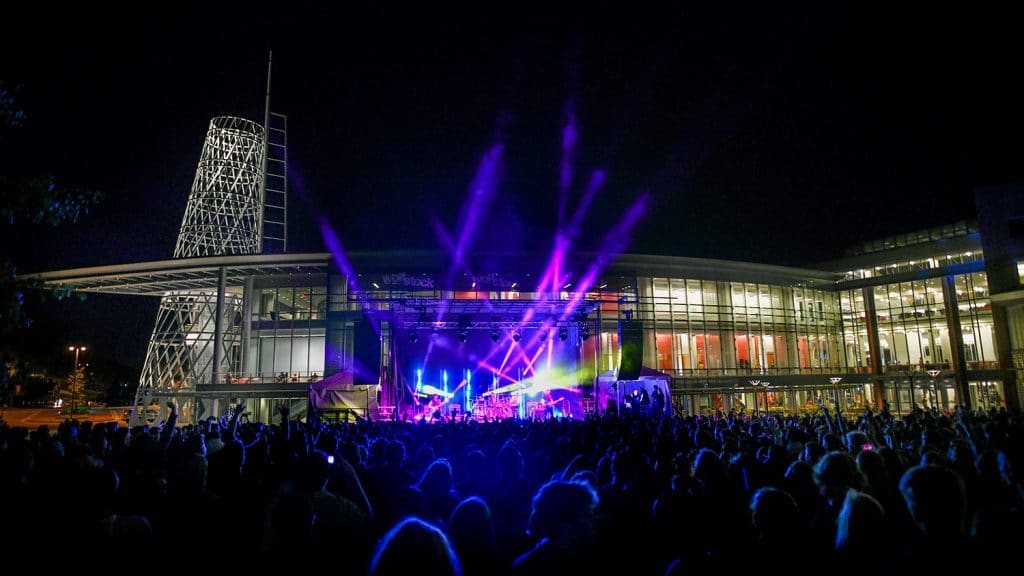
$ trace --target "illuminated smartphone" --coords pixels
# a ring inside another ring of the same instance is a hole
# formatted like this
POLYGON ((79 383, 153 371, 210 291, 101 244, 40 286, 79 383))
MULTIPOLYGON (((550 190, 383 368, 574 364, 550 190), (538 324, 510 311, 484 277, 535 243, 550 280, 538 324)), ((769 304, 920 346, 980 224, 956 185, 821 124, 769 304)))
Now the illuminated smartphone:
POLYGON ((327 457, 327 461, 329 465, 330 465, 334 464, 335 460, 335 457, 332 455, 328 455, 327 457))
POLYGON ((875 448, 873 444, 869 443, 864 443, 866 444, 862 444, 862 450, 874 450, 875 448))

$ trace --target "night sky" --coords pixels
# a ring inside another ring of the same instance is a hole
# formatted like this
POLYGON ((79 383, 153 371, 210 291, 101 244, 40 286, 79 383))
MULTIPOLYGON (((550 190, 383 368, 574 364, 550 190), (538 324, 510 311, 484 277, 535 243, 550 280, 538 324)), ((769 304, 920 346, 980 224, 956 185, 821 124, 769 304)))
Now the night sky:
MULTIPOLYGON (((5 172, 54 175, 62 182, 103 191, 107 198, 80 223, 52 229, 6 226, 4 240, 22 272, 170 258, 208 121, 216 114, 262 119, 267 50, 274 49, 273 108, 289 118, 291 251, 321 251, 317 217, 327 215, 348 249, 439 248, 431 218, 455 230, 467 187, 484 152, 497 142, 505 145, 498 195, 473 246, 481 250, 548 249, 557 221, 562 129, 571 108, 579 134, 569 205, 575 206, 593 169, 605 169, 608 179, 588 214, 578 246, 592 249, 640 193, 650 193, 650 209, 635 229, 629 251, 800 265, 828 259, 856 242, 974 217, 972 189, 1022 179, 1022 40, 1013 13, 921 5, 894 7, 891 3, 726 5, 602 11, 488 3, 449 9, 422 6, 300 8, 161 3, 125 7, 96 3, 68 8, 54 3, 33 3, 33 7, 6 7, 0 43, 0 79, 28 115, 25 125, 0 143, 5 172)), ((125 308, 153 309, 149 317, 125 314, 139 344, 125 358, 139 361, 156 303, 148 300, 125 308)), ((79 307, 61 314, 92 317, 79 307)))

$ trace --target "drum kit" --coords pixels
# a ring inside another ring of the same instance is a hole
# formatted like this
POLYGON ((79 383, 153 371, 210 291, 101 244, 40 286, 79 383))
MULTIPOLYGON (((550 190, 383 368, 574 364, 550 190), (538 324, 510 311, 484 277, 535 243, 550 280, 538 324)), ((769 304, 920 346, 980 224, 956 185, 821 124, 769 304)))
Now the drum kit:
MULTIPOLYGON (((475 415, 492 420, 498 420, 514 418, 519 415, 521 397, 519 392, 497 394, 486 394, 476 405, 475 415)), ((525 417, 536 419, 546 419, 563 415, 561 409, 558 405, 564 398, 554 400, 542 398, 536 401, 525 401, 525 417)))
POLYGON ((519 397, 519 393, 509 393, 507 394, 496 394, 488 395, 477 403, 476 408, 476 413, 490 420, 502 420, 516 417, 518 413, 519 397))
MULTIPOLYGON (((474 405, 472 411, 472 416, 479 419, 500 420, 515 418, 518 414, 520 394, 516 392, 508 393, 493 394, 487 393, 481 396, 474 405)), ((416 393, 417 397, 423 399, 419 402, 420 418, 428 420, 444 416, 450 416, 452 409, 459 409, 454 405, 450 404, 450 394, 446 396, 439 394, 416 393)))
MULTIPOLYGON (((558 418, 565 415, 566 406, 559 405, 565 398, 553 399, 549 390, 535 400, 530 398, 534 395, 523 397, 531 391, 521 381, 505 387, 485 392, 476 399, 466 416, 479 420, 503 420, 515 418, 520 416, 531 419, 543 419, 558 418)), ((454 394, 428 385, 424 385, 416 392, 418 409, 416 418, 427 420, 451 417, 459 410, 458 406, 451 403, 454 394)))

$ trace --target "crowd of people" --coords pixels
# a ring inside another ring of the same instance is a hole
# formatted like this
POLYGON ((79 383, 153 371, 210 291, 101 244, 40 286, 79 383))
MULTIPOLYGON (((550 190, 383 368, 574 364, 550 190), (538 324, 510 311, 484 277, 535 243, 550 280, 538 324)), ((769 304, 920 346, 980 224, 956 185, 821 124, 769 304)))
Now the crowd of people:
POLYGON ((241 422, 239 406, 227 426, 215 420, 179 427, 173 402, 163 426, 130 428, 66 421, 55 430, 0 427, 0 462, 5 549, 67 557, 120 558, 169 570, 164 554, 183 561, 203 547, 187 568, 203 569, 211 557, 230 566, 303 564, 315 558, 353 574, 493 574, 576 573, 627 566, 631 574, 686 574, 708 569, 736 570, 798 567, 824 561, 831 572, 869 569, 882 573, 945 568, 957 565, 992 566, 1011 556, 1024 526, 1022 418, 1015 411, 917 411, 899 420, 888 413, 753 416, 735 413, 687 417, 613 415, 575 419, 515 419, 482 423, 471 420, 327 424, 294 420, 285 408, 275 423, 241 422))

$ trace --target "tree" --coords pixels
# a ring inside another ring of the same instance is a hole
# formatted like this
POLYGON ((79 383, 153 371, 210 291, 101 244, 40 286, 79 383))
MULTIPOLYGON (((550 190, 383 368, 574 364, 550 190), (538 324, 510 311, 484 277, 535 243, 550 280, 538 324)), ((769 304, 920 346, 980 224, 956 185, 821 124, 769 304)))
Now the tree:
MULTIPOLYGON (((67 222, 74 222, 100 199, 100 193, 59 185, 53 175, 12 175, 7 172, 15 170, 14 166, 0 165, 0 226, 11 226, 21 222, 54 226, 67 222)), ((0 337, 3 337, 2 366, 0 373, 0 390, 8 400, 16 385, 14 379, 18 372, 29 373, 26 365, 19 362, 20 354, 12 354, 12 345, 16 346, 21 338, 14 338, 21 329, 31 326, 31 320, 25 312, 26 290, 39 287, 19 280, 16 267, 6 251, 7 243, 3 241, 0 245, 0 337)), ((25 124, 27 114, 17 106, 15 97, 0 81, 0 145, 5 144, 10 134, 25 124)), ((63 298, 70 294, 66 291, 52 291, 54 297, 63 298)), ((0 148, 0 161, 7 157, 0 148)))
POLYGON ((62 381, 56 391, 57 397, 64 400, 64 404, 70 407, 70 412, 76 412, 78 406, 84 403, 86 390, 86 375, 84 366, 79 366, 73 371, 62 381))
MULTIPOLYGON (((53 175, 16 176, 0 173, 0 221, 9 226, 21 222, 54 226, 64 223, 74 223, 102 198, 99 192, 59 184, 53 175)), ((7 254, 0 252, 0 334, 8 334, 20 328, 30 326, 31 322, 24 310, 25 291, 35 286, 18 281, 16 268, 7 254)), ((24 111, 18 109, 14 96, 0 83, 0 144, 8 134, 23 125, 27 117, 24 111)), ((59 298, 67 296, 68 292, 53 292, 59 298)))

